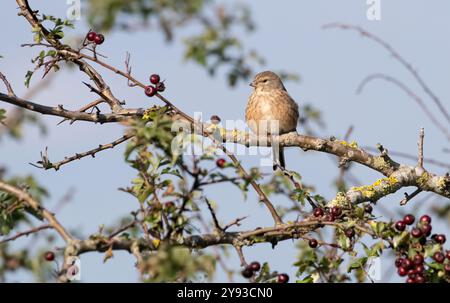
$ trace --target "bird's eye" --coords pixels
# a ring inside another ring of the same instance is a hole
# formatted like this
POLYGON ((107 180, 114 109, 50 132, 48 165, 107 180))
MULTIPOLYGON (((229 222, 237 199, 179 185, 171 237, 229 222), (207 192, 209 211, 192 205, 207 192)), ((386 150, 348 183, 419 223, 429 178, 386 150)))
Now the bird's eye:
POLYGON ((264 78, 263 83, 265 83, 269 80, 265 79, 264 78))

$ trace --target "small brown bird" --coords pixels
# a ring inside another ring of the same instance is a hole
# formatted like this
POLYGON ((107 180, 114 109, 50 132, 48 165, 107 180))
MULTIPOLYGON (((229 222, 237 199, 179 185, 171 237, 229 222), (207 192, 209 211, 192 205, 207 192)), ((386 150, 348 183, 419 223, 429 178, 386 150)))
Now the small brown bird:
MULTIPOLYGON (((251 84, 254 89, 248 101, 245 118, 251 130, 259 135, 280 135, 295 131, 298 123, 299 115, 299 109, 297 103, 291 98, 278 75, 270 71, 265 71, 257 74, 251 84)), ((285 162, 283 148, 274 143, 272 144, 274 161, 274 171, 279 164, 284 170, 285 162)))

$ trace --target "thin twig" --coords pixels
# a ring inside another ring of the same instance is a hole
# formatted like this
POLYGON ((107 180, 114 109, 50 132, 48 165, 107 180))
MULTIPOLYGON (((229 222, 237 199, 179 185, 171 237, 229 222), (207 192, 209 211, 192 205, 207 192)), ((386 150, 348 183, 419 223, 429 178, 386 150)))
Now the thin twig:
POLYGON ((64 240, 64 241, 68 242, 72 240, 72 237, 59 222, 52 213, 40 205, 40 203, 34 199, 27 193, 20 189, 6 183, 0 180, 0 189, 9 193, 15 196, 20 200, 26 203, 34 210, 42 214, 42 215, 49 223, 60 235, 64 240))
POLYGON ((8 93, 9 96, 12 97, 16 97, 16 96, 13 90, 11 85, 4 74, 0 72, 0 78, 4 83, 7 89, 8 93))
POLYGON ((358 26, 351 25, 347 24, 338 23, 328 24, 322 27, 325 29, 332 28, 337 28, 346 30, 350 29, 359 32, 362 36, 370 39, 380 45, 388 51, 392 56, 394 58, 404 66, 413 76, 428 96, 432 97, 431 98, 438 107, 449 123, 450 123, 450 115, 444 106, 439 99, 420 76, 417 71, 413 68, 411 64, 404 59, 392 46, 380 38, 358 26))
POLYGON ((53 226, 49 224, 45 224, 38 227, 33 228, 26 231, 16 233, 15 235, 8 238, 6 238, 0 241, 0 244, 3 244, 7 242, 15 240, 23 236, 27 236, 31 234, 33 234, 45 229, 53 228, 53 226))
POLYGON ((404 206, 405 205, 413 198, 419 194, 419 193, 423 191, 421 189, 417 189, 411 194, 410 194, 405 193, 405 198, 400 201, 400 205, 404 206))
POLYGON ((448 130, 435 116, 428 108, 424 101, 405 84, 399 80, 391 76, 380 73, 372 74, 363 79, 357 89, 357 94, 361 93, 367 84, 373 80, 380 79, 391 83, 395 85, 405 92, 409 97, 415 101, 428 117, 433 123, 447 138, 450 142, 450 134, 448 130))

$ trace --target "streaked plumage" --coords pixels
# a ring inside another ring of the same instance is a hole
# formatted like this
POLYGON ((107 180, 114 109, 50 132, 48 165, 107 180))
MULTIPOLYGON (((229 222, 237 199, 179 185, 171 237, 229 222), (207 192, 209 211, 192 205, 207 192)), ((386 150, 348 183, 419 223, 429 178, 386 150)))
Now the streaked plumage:
MULTIPOLYGON (((266 134, 271 135, 283 134, 296 131, 299 115, 299 111, 297 103, 292 99, 286 90, 279 76, 271 71, 265 71, 256 75, 253 81, 250 85, 255 88, 249 98, 246 110, 246 121, 252 131, 260 135, 266 134), (278 129, 271 130, 276 124, 278 122, 278 129)), ((285 165, 283 149, 281 147, 278 151, 274 149, 274 161, 284 167, 285 165)))

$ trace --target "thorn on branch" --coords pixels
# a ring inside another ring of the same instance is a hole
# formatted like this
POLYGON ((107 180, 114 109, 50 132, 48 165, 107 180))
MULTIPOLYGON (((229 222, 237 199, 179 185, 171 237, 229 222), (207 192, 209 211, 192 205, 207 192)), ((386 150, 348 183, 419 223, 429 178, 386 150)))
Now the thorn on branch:
POLYGON ((402 206, 406 205, 409 201, 421 192, 423 191, 421 189, 417 189, 411 194, 409 194, 405 192, 404 194, 405 198, 400 201, 400 205, 402 206))

